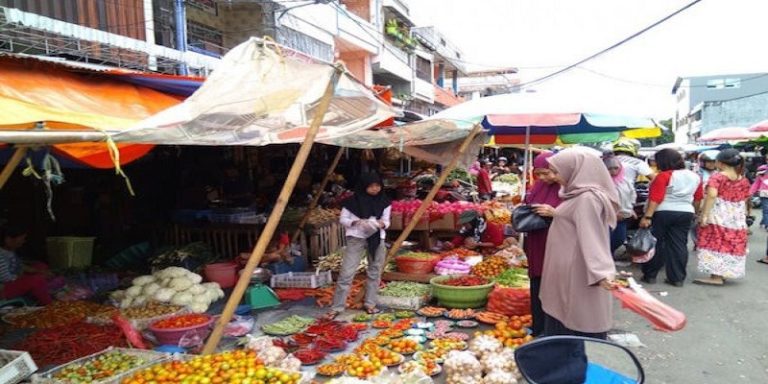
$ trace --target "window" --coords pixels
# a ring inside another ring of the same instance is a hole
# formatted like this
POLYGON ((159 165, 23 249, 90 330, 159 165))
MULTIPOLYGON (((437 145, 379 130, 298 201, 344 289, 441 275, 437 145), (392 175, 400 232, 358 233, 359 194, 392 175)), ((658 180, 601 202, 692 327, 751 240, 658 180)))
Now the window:
POLYGON ((430 61, 419 56, 416 56, 416 74, 417 78, 432 83, 432 64, 430 61))
POLYGON ((208 51, 220 53, 223 42, 222 32, 219 30, 193 21, 187 20, 187 28, 188 42, 189 46, 199 48, 208 51))
POLYGON ((191 6, 213 14, 217 14, 216 4, 215 0, 189 0, 185 1, 191 6))
POLYGON ((710 89, 727 89, 725 88, 731 89, 740 88, 740 78, 728 78, 723 79, 719 79, 707 80, 707 88, 710 89))

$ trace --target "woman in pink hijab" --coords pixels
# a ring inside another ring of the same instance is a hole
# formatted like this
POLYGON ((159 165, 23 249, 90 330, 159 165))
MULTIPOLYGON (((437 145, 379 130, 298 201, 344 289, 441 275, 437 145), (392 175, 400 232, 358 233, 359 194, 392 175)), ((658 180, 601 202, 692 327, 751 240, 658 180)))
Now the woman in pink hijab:
POLYGON ((578 149, 569 149, 549 158, 550 169, 556 173, 556 179, 562 186, 560 196, 563 200, 555 211, 545 252, 540 298, 546 317, 544 335, 575 335, 605 339, 612 324, 612 306, 610 290, 616 286, 614 282, 615 268, 606 229, 616 227, 619 198, 612 179, 599 157, 578 149))
MULTIPOLYGON (((532 335, 538 337, 543 333, 545 317, 539 298, 542 272, 549 229, 545 228, 540 230, 528 232, 524 244, 525 251, 528 261, 528 273, 530 280, 532 325, 532 335)), ((551 152, 542 152, 533 159, 533 172, 536 177, 536 181, 531 189, 526 195, 525 204, 532 205, 537 214, 544 217, 552 217, 556 207, 560 204, 561 200, 559 196, 560 186, 555 179, 555 174, 550 170, 548 159, 555 155, 551 152)))
POLYGON ((617 226, 611 231, 610 240, 612 255, 617 249, 623 245, 627 237, 627 229, 629 220, 637 216, 634 211, 634 206, 637 198, 637 194, 633 183, 626 179, 623 165, 619 159, 613 155, 605 155, 603 161, 612 179, 617 191, 619 198, 620 206, 617 212, 617 226))

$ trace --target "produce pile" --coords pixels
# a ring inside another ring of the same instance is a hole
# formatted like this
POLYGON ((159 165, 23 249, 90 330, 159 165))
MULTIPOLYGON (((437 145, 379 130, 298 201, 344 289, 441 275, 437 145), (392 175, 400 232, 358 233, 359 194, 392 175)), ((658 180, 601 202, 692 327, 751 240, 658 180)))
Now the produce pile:
POLYGON ((505 271, 509 267, 508 263, 506 259, 500 256, 488 256, 483 259, 483 261, 477 264, 471 268, 471 273, 477 276, 489 278, 495 278, 505 271))
POLYGON ((236 350, 222 353, 194 357, 187 361, 173 361, 160 364, 138 372, 129 378, 122 380, 122 384, 145 383, 220 383, 229 382, 261 384, 298 384, 304 382, 301 374, 297 372, 291 372, 267 366, 257 356, 256 351, 236 350))
POLYGON ((83 321, 89 317, 97 317, 110 316, 115 312, 114 308, 90 302, 82 301, 56 301, 38 310, 16 314, 12 313, 4 316, 3 320, 18 328, 52 328, 83 321))
MULTIPOLYGON (((321 207, 316 207, 310 214, 307 224, 317 226, 331 222, 338 222, 340 211, 335 209, 325 209, 321 207)), ((281 218, 281 222, 286 223, 298 223, 304 215, 306 211, 306 209, 302 207, 287 207, 281 218)))
MULTIPOLYGON (((365 281, 363 277, 358 276, 353 281, 350 288, 350 292, 347 298, 346 304, 347 308, 354 309, 360 309, 363 307, 362 298, 363 300, 362 292, 365 281)), ((306 292, 307 296, 315 297, 317 305, 320 307, 326 307, 332 305, 333 296, 335 289, 335 283, 334 285, 323 287, 306 292)))
POLYGON ((486 207, 485 213, 485 217, 488 222, 503 225, 511 223, 511 211, 507 207, 502 204, 496 203, 490 203, 486 207))
POLYGON ((26 351, 30 353, 38 366, 58 365, 72 361, 76 359, 96 353, 111 347, 123 347, 127 346, 123 333, 115 326, 110 325, 104 326, 78 322, 40 330, 29 334, 26 339, 12 347, 12 349, 26 351))
POLYGON ((443 285, 461 287, 467 287, 485 285, 489 283, 489 280, 483 277, 467 275, 468 276, 461 276, 450 278, 439 283, 439 284, 443 285))
MULTIPOLYGON (((482 212, 486 209, 484 205, 463 201, 438 203, 433 201, 427 209, 430 218, 439 218, 448 215, 459 215, 466 211, 472 210, 482 212)), ((411 200, 397 200, 392 202, 392 213, 400 213, 405 216, 412 215, 419 208, 423 201, 416 199, 411 200)))
POLYGON ((294 315, 285 318, 273 323, 263 325, 262 329, 265 333, 273 335, 291 335, 302 331, 315 322, 316 319, 294 315))
POLYGON ((529 280, 527 269, 519 268, 512 268, 506 270, 496 277, 495 281, 499 286, 504 287, 513 287, 524 288, 530 286, 530 278, 529 280))
POLYGON ((152 302, 161 303, 168 303, 179 306, 187 306, 192 312, 199 313, 206 312, 211 303, 224 297, 224 292, 216 282, 201 283, 203 277, 186 269, 178 267, 167 267, 150 275, 140 276, 132 280, 132 286, 128 289, 115 291, 110 294, 111 298, 119 303, 120 308, 140 307, 152 302))
POLYGON ((379 296, 398 297, 402 298, 409 297, 422 297, 430 295, 431 289, 430 285, 412 282, 400 281, 393 281, 386 284, 386 286, 379 291, 379 296))
POLYGON ((53 375, 53 378, 59 380, 71 383, 89 383, 93 381, 105 379, 126 371, 139 367, 147 363, 147 360, 139 356, 118 351, 109 351, 85 362, 69 365, 53 375))
POLYGON ((531 315, 525 315, 523 316, 513 316, 509 318, 509 321, 500 321, 495 324, 494 329, 476 333, 475 336, 476 338, 484 335, 490 337, 494 338, 506 347, 516 347, 532 340, 533 339, 531 335, 529 335, 525 327, 530 327, 532 324, 531 315))
POLYGON ((196 326, 204 324, 210 321, 210 317, 208 315, 200 314, 185 314, 156 321, 150 326, 153 328, 162 329, 166 330, 184 328, 196 326))

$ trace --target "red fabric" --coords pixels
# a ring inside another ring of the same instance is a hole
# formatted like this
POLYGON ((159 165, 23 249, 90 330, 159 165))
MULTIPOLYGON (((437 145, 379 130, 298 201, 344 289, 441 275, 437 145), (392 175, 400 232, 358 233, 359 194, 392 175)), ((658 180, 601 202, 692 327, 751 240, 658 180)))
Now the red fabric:
MULTIPOLYGON (((504 230, 503 225, 495 223, 487 223, 486 229, 483 233, 481 237, 481 242, 486 242, 491 243, 498 247, 503 244, 504 240, 504 230)), ((464 245, 465 236, 457 235, 450 242, 456 247, 460 247, 464 245)))
POLYGON ((288 234, 286 233, 281 233, 279 239, 279 245, 287 246, 290 245, 290 238, 288 234))
MULTIPOLYGON (((729 227, 713 224, 698 229, 698 241, 697 245, 700 249, 704 249, 726 254, 743 257, 747 255, 748 235, 748 231, 746 226, 736 229, 734 224, 737 219, 741 221, 746 219, 742 217, 719 217, 726 223, 731 223, 729 227)), ((733 181, 723 174, 718 173, 710 177, 708 181, 707 187, 717 189, 718 195, 717 199, 721 199, 733 203, 743 203, 750 197, 750 184, 746 178, 733 181)))
POLYGON ((485 168, 481 168, 478 173, 477 180, 478 193, 481 195, 488 194, 492 193, 492 186, 489 174, 485 168))
POLYGON ((707 187, 717 189, 718 193, 718 198, 731 202, 744 202, 750 197, 750 186, 749 181, 745 178, 733 181, 723 174, 717 173, 709 178, 707 187))
POLYGON ((275 291, 280 301, 300 301, 307 297, 307 293, 305 289, 276 289, 275 291))
POLYGON ((667 170, 659 173, 653 180, 649 188, 649 200, 656 203, 661 204, 665 198, 666 192, 668 186, 673 173, 673 170, 667 170))
POLYGON ((694 194, 694 201, 697 202, 701 201, 703 199, 704 195, 704 190, 703 181, 700 181, 699 185, 697 188, 697 189, 694 194))
POLYGON ((50 295, 47 290, 47 284, 45 276, 38 274, 25 274, 18 277, 16 280, 4 283, 3 292, 3 297, 6 299, 10 299, 28 295, 34 298, 39 304, 44 305, 50 304, 52 300, 50 295))

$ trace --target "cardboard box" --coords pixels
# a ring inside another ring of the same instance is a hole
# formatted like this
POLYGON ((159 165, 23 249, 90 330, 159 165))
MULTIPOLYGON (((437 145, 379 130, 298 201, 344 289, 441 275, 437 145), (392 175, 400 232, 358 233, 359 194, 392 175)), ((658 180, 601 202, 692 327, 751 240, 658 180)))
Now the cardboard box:
MULTIPOLYGON (((428 213, 424 213, 414 228, 415 231, 425 231, 429 230, 429 217, 428 213)), ((406 227, 412 220, 412 214, 408 214, 403 221, 403 227, 406 227)))
POLYGON ((430 222, 429 226, 430 230, 441 230, 452 231, 456 229, 456 222, 454 214, 450 213, 430 222))
POLYGON ((404 227, 403 218, 403 214, 400 212, 392 212, 390 218, 390 225, 388 229, 391 230, 402 230, 404 227))

